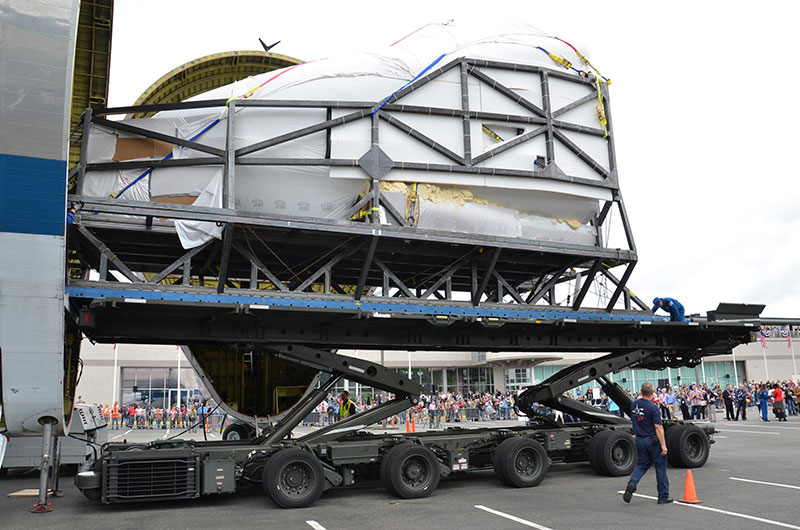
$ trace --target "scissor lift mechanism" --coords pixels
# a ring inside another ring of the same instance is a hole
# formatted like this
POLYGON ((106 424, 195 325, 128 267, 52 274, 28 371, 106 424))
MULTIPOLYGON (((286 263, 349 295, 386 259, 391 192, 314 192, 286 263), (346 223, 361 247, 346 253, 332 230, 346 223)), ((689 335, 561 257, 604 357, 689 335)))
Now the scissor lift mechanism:
MULTIPOLYGON (((552 461, 588 461, 601 474, 619 476, 629 473, 635 464, 635 453, 628 420, 566 398, 563 393, 594 378, 624 412, 630 412, 630 398, 606 376, 623 368, 640 366, 653 369, 697 365, 703 356, 724 353, 737 344, 749 341, 751 325, 740 323, 662 323, 621 325, 605 323, 560 320, 547 323, 541 322, 541 333, 564 344, 585 340, 589 329, 595 334, 614 326, 627 345, 598 358, 566 368, 540 384, 532 386, 518 397, 518 408, 529 416, 529 424, 510 427, 465 429, 458 428, 407 434, 375 434, 363 429, 416 405, 423 388, 403 375, 369 361, 339 355, 321 347, 287 343, 260 344, 264 352, 328 374, 271 428, 249 440, 215 442, 183 440, 157 441, 145 444, 110 444, 104 447, 98 460, 75 479, 78 486, 89 497, 108 503, 187 498, 208 494, 233 493, 239 485, 260 482, 276 503, 284 508, 311 505, 325 489, 381 478, 390 491, 404 498, 428 496, 442 478, 454 472, 494 467, 503 483, 519 487, 538 485, 552 461), (343 377, 394 394, 394 398, 378 406, 294 439, 290 434, 343 377), (586 420, 564 425, 534 412, 535 402, 586 420)), ((695 468, 705 463, 713 429, 674 421, 666 423, 672 465, 695 468)), ((495 339, 516 333, 514 322, 493 329, 495 339)), ((437 330, 431 322, 423 321, 423 325, 437 330)), ((438 333, 426 338, 433 343, 438 333)), ((486 326, 476 323, 476 331, 486 326)))

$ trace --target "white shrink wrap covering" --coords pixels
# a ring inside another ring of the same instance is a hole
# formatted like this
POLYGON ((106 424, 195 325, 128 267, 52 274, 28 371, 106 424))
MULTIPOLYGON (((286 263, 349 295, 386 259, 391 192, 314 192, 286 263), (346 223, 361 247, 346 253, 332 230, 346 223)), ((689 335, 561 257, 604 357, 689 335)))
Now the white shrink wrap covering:
MULTIPOLYGON (((528 25, 513 23, 451 23, 426 25, 385 49, 317 60, 248 78, 206 93, 194 99, 230 99, 320 101, 382 102, 428 68, 433 71, 463 57, 548 68, 580 78, 580 74, 557 65, 545 51, 569 59, 574 65, 586 68, 569 45, 528 25)), ((572 150, 555 141, 555 162, 562 180, 459 171, 424 171, 393 168, 380 177, 382 190, 396 196, 392 200, 408 215, 411 185, 427 184, 431 190, 461 189, 466 193, 457 199, 436 192, 419 197, 414 222, 417 228, 593 246, 597 244, 596 230, 590 224, 602 201, 613 200, 611 188, 600 186, 605 178, 572 150)), ((236 212, 339 220, 369 190, 370 176, 359 166, 251 165, 236 164, 234 198, 236 212)), ((140 201, 161 201, 212 207, 222 207, 222 166, 193 166, 86 173, 84 194, 140 201)), ((245 158, 334 159, 358 160, 371 149, 369 117, 249 153, 245 158)), ((240 108, 236 109, 234 146, 238 149, 328 120, 324 108, 240 108)), ((89 162, 199 158, 213 156, 195 150, 95 127, 90 140, 89 162)), ((154 118, 124 120, 129 124, 224 149, 228 109, 206 108, 158 113, 154 118)), ((553 112, 582 98, 586 100, 557 119, 600 130, 594 84, 550 78, 550 100, 553 112)), ((459 157, 465 156, 462 116, 446 117, 383 111, 423 134, 459 157)), ((457 165, 452 160, 383 121, 379 127, 379 147, 391 160, 411 163, 457 165)), ((397 101, 402 104, 462 110, 461 69, 454 68, 397 101)), ((493 123, 489 120, 470 120, 471 154, 473 158, 541 127, 541 123, 493 123)), ((469 110, 536 118, 537 114, 474 76, 468 76, 469 110)), ((533 171, 546 154, 545 135, 539 135, 474 165, 508 171, 533 171)), ((541 109, 544 105, 539 74, 486 67, 485 73, 541 109)), ((604 137, 567 129, 561 132, 606 172, 611 172, 610 150, 604 137)), ((175 221, 183 247, 191 248, 221 234, 219 227, 188 221, 175 221)), ((333 119, 350 113, 354 109, 332 109, 333 119)))

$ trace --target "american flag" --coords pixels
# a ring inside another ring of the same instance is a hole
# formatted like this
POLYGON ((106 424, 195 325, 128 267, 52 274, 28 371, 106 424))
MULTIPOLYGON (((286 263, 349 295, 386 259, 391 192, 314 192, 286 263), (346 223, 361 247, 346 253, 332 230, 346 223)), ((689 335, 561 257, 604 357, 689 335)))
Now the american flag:
POLYGON ((781 329, 780 332, 781 337, 785 338, 787 341, 787 348, 791 348, 792 344, 791 336, 789 330, 783 329, 781 329))
POLYGON ((763 350, 768 348, 766 340, 766 338, 770 336, 770 330, 768 329, 762 329, 760 335, 760 339, 763 350))

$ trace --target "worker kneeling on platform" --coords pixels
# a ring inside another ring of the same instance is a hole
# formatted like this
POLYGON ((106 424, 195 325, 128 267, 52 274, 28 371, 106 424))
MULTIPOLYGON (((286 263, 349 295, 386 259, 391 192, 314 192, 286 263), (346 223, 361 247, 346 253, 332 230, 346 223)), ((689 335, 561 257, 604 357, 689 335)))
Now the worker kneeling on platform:
POLYGON ((669 496, 669 485, 667 473, 667 449, 661 416, 658 406, 651 402, 654 392, 652 383, 644 382, 641 388, 641 398, 634 401, 631 407, 631 414, 636 447, 638 458, 638 464, 631 476, 622 498, 626 503, 630 502, 640 480, 651 466, 655 465, 658 494, 658 504, 666 504, 674 501, 669 496))
POLYGON ((653 304, 652 312, 655 313, 659 308, 670 313, 670 321, 685 322, 685 310, 683 305, 675 299, 669 298, 661 298, 657 297, 653 299, 653 304))

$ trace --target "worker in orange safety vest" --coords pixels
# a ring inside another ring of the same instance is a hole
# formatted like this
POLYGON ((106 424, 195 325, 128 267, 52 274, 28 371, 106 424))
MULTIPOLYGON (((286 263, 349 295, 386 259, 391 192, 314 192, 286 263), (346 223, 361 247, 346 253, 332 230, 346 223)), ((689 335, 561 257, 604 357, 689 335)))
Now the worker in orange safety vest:
POLYGON ((120 423, 121 418, 120 409, 118 402, 115 402, 111 410, 112 422, 112 429, 119 430, 121 421, 120 423))

